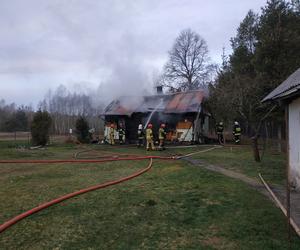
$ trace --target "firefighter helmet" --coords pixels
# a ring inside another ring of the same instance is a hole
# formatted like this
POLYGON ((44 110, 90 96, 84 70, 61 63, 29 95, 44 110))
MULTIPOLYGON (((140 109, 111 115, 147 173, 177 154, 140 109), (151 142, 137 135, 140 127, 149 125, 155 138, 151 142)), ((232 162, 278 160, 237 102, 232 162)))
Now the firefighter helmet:
POLYGON ((153 128, 151 127, 153 126, 150 122, 147 127, 149 128, 153 128))
POLYGON ((143 125, 141 124, 139 124, 138 128, 139 130, 143 129, 143 125))
POLYGON ((166 125, 163 123, 161 124, 161 128, 165 128, 166 125))

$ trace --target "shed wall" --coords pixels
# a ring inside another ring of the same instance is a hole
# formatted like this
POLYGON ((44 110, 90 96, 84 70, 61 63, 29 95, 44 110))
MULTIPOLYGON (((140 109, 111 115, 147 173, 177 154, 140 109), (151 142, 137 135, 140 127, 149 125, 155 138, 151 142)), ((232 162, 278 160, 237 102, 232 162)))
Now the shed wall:
POLYGON ((292 102, 291 102, 289 106, 289 148, 290 170, 290 175, 291 181, 293 186, 296 186, 297 190, 300 190, 300 97, 292 102))

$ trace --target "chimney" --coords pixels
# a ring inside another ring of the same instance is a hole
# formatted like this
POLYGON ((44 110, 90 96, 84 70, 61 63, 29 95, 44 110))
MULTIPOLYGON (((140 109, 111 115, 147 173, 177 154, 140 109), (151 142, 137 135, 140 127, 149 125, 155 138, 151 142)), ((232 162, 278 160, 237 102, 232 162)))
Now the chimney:
POLYGON ((163 86, 161 85, 157 85, 159 86, 156 86, 157 93, 158 95, 163 94, 163 86))

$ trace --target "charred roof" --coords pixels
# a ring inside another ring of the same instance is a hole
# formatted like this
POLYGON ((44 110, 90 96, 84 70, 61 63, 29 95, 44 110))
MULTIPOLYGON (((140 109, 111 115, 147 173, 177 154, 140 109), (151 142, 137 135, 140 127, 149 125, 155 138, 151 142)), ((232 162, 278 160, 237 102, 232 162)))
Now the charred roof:
POLYGON ((194 113, 198 112, 200 108, 204 98, 204 91, 200 90, 193 91, 181 92, 169 94, 155 95, 138 97, 128 96, 124 96, 117 99, 111 102, 105 109, 103 115, 123 115, 130 116, 134 113, 145 113, 152 112, 155 108, 160 112, 171 114, 186 113, 194 113))

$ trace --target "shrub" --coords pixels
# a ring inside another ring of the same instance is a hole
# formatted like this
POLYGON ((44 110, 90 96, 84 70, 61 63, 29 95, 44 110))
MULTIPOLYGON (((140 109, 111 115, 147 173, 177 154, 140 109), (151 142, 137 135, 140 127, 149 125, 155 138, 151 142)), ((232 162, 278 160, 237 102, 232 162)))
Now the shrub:
POLYGON ((84 117, 80 116, 76 121, 76 130, 77 138, 79 142, 85 143, 89 142, 90 138, 89 137, 89 125, 87 121, 84 117))
POLYGON ((39 110, 34 115, 33 120, 31 125, 31 129, 32 141, 33 145, 40 145, 45 146, 49 140, 49 137, 50 129, 52 121, 51 117, 47 111, 43 111, 39 110))

